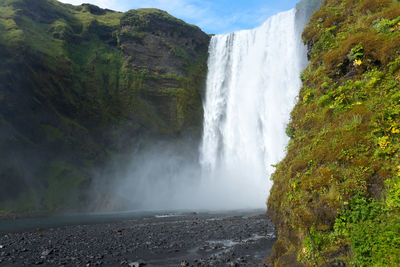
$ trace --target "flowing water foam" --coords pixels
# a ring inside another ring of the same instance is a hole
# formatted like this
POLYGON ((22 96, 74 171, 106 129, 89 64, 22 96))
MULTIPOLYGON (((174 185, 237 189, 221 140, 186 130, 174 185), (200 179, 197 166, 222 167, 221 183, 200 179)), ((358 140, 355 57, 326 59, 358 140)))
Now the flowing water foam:
POLYGON ((246 30, 223 35, 217 35, 212 38, 209 51, 208 73, 206 97, 204 107, 204 130, 202 144, 200 150, 200 161, 202 168, 204 184, 216 194, 224 192, 220 197, 219 201, 228 202, 234 207, 263 207, 272 182, 268 180, 273 170, 272 164, 278 163, 284 155, 284 151, 288 141, 285 131, 296 97, 301 86, 300 74, 306 63, 306 50, 301 40, 301 32, 296 24, 296 9, 273 16, 261 26, 252 30, 246 30))

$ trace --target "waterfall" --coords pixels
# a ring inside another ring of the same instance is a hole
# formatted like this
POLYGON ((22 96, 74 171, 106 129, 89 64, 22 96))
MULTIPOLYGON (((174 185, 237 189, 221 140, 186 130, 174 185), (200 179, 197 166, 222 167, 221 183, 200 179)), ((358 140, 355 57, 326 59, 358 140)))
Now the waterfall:
POLYGON ((283 158, 288 140, 285 129, 301 85, 300 73, 307 63, 306 49, 301 40, 301 33, 312 12, 319 4, 321 0, 303 0, 292 10, 273 16, 262 25, 255 29, 214 36, 210 42, 206 96, 204 102, 204 130, 199 155, 196 142, 190 139, 178 140, 174 142, 157 142, 137 153, 127 168, 112 168, 104 177, 105 181, 95 188, 94 192, 106 192, 95 202, 99 209, 113 210, 120 209, 149 210, 205 209, 209 210, 259 208, 265 208, 265 204, 271 184, 269 178, 274 169, 271 165, 276 164, 283 158), (116 183, 108 174, 113 172, 115 177, 121 177, 116 183))
POLYGON ((300 74, 306 63, 306 50, 301 40, 301 32, 304 26, 305 20, 296 15, 296 8, 276 15, 267 20, 262 26, 252 30, 245 30, 228 34, 214 36, 210 42, 206 96, 204 106, 204 129, 202 143, 200 149, 200 160, 203 184, 210 187, 221 195, 217 201, 229 202, 232 207, 265 207, 265 202, 272 183, 269 178, 274 169, 272 165, 278 163, 284 156, 285 147, 289 139, 284 132, 301 85, 300 74))

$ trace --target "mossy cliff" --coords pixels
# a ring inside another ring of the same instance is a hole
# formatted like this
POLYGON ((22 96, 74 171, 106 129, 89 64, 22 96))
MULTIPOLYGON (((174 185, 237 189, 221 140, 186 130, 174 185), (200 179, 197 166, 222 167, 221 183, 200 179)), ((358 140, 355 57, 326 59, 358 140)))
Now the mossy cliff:
POLYGON ((87 4, 76 6, 62 4, 54 0, 1 0, 0 8, 0 212, 17 212, 37 210, 53 210, 75 208, 85 202, 85 191, 92 181, 92 170, 100 168, 113 156, 128 153, 145 141, 154 138, 176 138, 185 135, 199 137, 202 123, 202 98, 206 76, 209 36, 196 27, 177 19, 162 11, 154 9, 133 10, 123 13, 106 10, 87 4))
POLYGON ((302 36, 309 49, 310 64, 302 74, 303 87, 291 116, 291 121, 287 128, 287 133, 291 138, 285 159, 277 165, 276 171, 272 177, 274 184, 268 202, 268 213, 276 224, 280 236, 269 259, 278 266, 400 266, 400 54, 400 1, 384 0, 325 0, 319 10, 315 12, 302 36))

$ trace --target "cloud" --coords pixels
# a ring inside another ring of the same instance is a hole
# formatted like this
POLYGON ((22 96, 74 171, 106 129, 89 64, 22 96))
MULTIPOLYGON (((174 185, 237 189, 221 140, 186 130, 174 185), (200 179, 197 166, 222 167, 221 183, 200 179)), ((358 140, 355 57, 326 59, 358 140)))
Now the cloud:
POLYGON ((268 7, 266 2, 264 6, 256 5, 251 5, 230 7, 229 2, 208 0, 122 0, 58 0, 62 2, 77 5, 88 2, 101 7, 121 11, 126 11, 130 9, 145 8, 156 8, 164 10, 172 15, 181 19, 187 22, 198 26, 208 33, 226 33, 238 30, 252 28, 261 24, 269 17, 278 11, 268 7))
POLYGON ((207 1, 187 0, 150 0, 146 1, 138 0, 129 1, 129 3, 132 8, 156 8, 164 10, 174 16, 184 20, 190 23, 197 24, 199 27, 198 22, 204 18, 208 16, 209 12, 209 5, 207 1))
POLYGON ((120 11, 126 11, 130 9, 143 8, 155 8, 162 9, 180 16, 188 17, 193 16, 198 16, 202 14, 205 10, 202 6, 203 6, 202 1, 192 0, 149 0, 145 1, 141 0, 59 0, 60 2, 67 3, 75 5, 79 5, 83 3, 88 3, 99 6, 103 8, 107 8, 120 11))
POLYGON ((120 8, 119 7, 117 2, 121 2, 122 1, 112 0, 58 0, 58 1, 75 5, 79 5, 83 3, 88 3, 99 6, 99 7, 111 9, 120 11, 124 11, 120 8))

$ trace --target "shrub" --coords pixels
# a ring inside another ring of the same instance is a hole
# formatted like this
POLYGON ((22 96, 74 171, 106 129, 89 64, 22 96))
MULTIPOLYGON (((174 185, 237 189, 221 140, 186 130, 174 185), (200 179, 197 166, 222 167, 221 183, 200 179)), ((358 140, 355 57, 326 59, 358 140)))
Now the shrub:
POLYGON ((391 6, 392 2, 392 0, 364 0, 357 6, 356 10, 363 13, 370 12, 376 12, 388 7, 391 6))
POLYGON ((400 218, 397 214, 393 214, 391 209, 384 206, 382 202, 375 201, 361 195, 356 195, 353 198, 349 207, 339 215, 335 222, 334 230, 337 236, 345 236, 350 239, 353 252, 353 264, 357 266, 397 266, 400 262, 400 218))
POLYGON ((324 106, 325 106, 331 102, 331 97, 328 95, 322 95, 318 100, 318 105, 323 107, 324 106))
POLYGON ((378 31, 382 33, 388 33, 392 32, 397 31, 400 29, 400 17, 396 17, 398 18, 392 20, 386 19, 378 19, 374 21, 373 22, 373 28, 378 31))
POLYGON ((364 55, 363 53, 364 49, 362 45, 361 44, 357 44, 353 49, 351 49, 350 53, 348 55, 348 59, 352 62, 356 61, 357 60, 362 60, 364 55))

